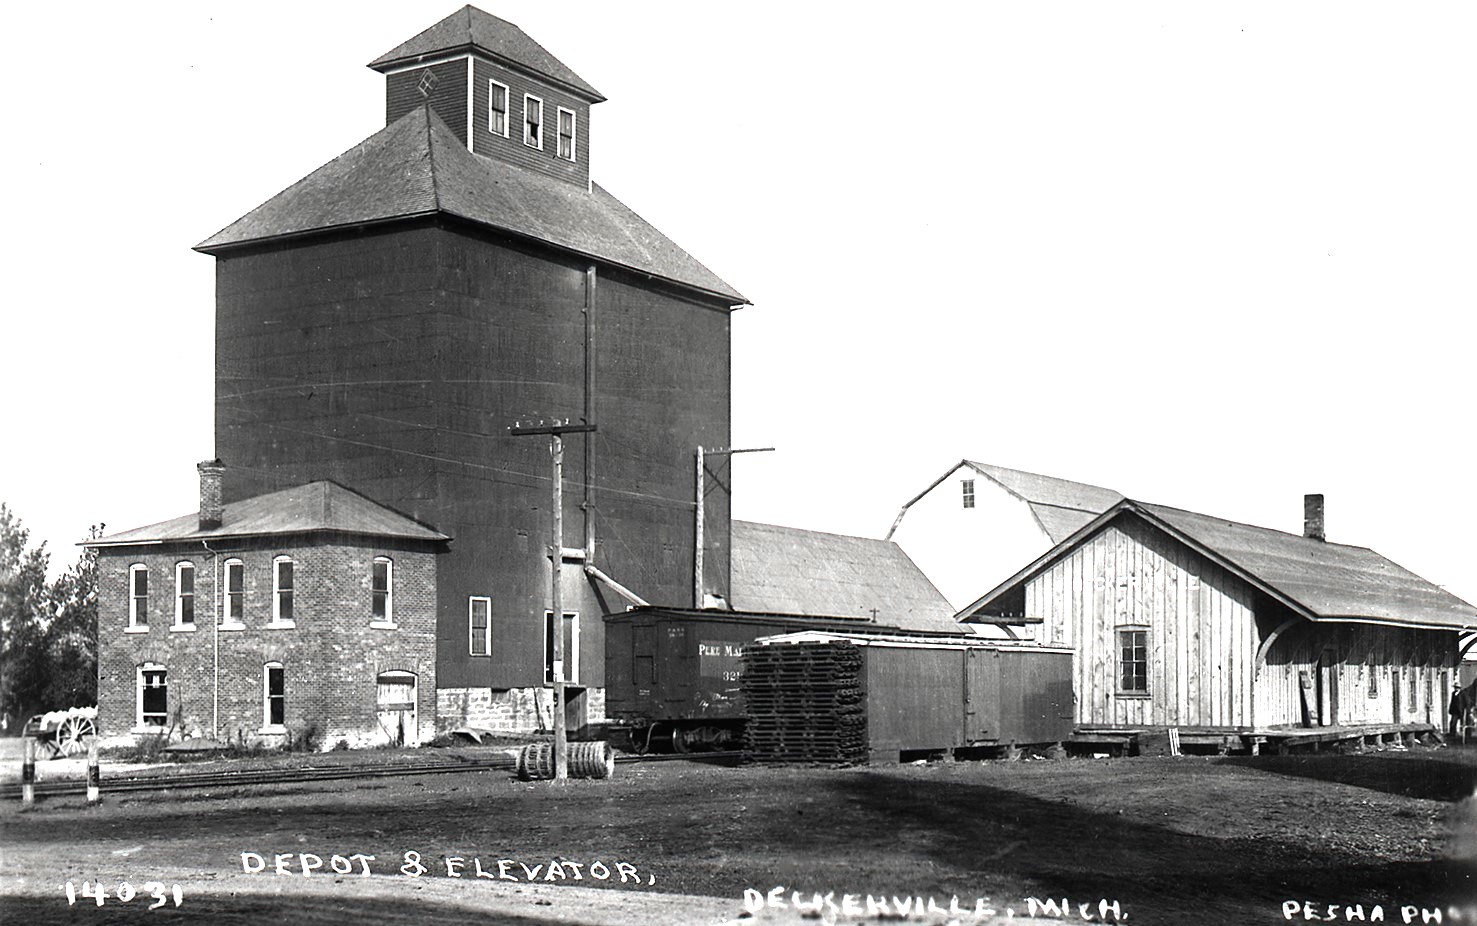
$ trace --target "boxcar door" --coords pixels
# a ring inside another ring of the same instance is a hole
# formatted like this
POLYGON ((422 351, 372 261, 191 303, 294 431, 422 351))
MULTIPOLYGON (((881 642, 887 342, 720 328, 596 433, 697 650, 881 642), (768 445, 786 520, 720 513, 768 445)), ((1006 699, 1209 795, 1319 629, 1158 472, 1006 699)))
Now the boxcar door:
POLYGON ((971 646, 964 649, 963 735, 962 742, 966 744, 999 739, 1001 726, 1001 685, 999 652, 971 646))

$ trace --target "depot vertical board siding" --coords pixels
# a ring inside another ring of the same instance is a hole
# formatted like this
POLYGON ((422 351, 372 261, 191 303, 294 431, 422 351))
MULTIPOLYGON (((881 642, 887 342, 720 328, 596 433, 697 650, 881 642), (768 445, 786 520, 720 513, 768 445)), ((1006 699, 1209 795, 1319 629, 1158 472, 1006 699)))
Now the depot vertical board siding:
POLYGON ((1238 726, 1251 724, 1251 669, 1259 641, 1250 588, 1240 579, 1134 519, 1121 519, 1098 532, 1026 585, 1027 614, 1045 618, 1044 639, 1077 649, 1074 682, 1078 700, 1077 719, 1081 724, 1238 726), (1148 696, 1120 692, 1117 631, 1126 627, 1148 630, 1148 696))

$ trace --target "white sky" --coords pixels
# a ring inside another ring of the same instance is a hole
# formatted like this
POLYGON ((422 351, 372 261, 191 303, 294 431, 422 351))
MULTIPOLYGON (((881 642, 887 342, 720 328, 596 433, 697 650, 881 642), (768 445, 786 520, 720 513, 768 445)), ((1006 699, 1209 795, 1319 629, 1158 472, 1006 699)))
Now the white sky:
MULTIPOLYGON (((1141 499, 1299 532, 1305 491, 1327 495, 1329 539, 1371 547, 1477 603, 1473 374, 1477 192, 1477 8, 1470 4, 911 3, 906 5, 485 0, 483 8, 518 25, 610 98, 593 111, 594 178, 754 301, 734 318, 734 445, 779 447, 736 463, 737 517, 882 537, 902 503, 963 457, 1109 486, 1141 499)), ((363 65, 455 9, 447 2, 238 2, 27 4, 6 8, 12 94, 3 156, 8 218, 0 495, 64 565, 90 522, 122 530, 193 510, 196 461, 212 455, 213 261, 190 247, 383 126, 383 78, 363 65)))

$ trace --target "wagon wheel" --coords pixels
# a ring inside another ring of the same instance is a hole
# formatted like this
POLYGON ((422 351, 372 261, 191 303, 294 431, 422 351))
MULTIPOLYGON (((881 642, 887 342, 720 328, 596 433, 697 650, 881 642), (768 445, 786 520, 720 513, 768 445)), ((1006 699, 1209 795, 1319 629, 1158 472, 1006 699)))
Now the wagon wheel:
POLYGON ((56 734, 56 741, 62 753, 67 756, 75 755, 87 749, 87 740, 96 736, 96 729, 93 720, 85 717, 73 717, 65 719, 56 734))

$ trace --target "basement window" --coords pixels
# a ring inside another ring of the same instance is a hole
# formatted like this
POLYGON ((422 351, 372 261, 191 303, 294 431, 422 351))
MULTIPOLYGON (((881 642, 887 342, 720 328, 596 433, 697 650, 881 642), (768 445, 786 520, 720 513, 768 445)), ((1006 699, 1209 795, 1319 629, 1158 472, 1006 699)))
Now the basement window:
POLYGON ((492 631, 490 618, 491 614, 491 598, 474 596, 469 598, 469 654, 473 656, 491 656, 492 631))
POLYGON ((148 630, 148 569, 143 563, 130 566, 129 579, 130 598, 129 603, 129 621, 127 630, 135 632, 143 632, 148 630))
POLYGON ((576 116, 574 112, 561 107, 557 109, 558 121, 558 157, 571 161, 576 160, 575 149, 575 134, 576 116))
POLYGON ((1138 696, 1147 696, 1149 691, 1147 680, 1148 656, 1148 628, 1118 628, 1117 637, 1119 655, 1118 690, 1119 695, 1138 696))
POLYGON ((975 507, 975 481, 972 479, 966 479, 961 481, 962 496, 962 507, 966 509, 971 509, 975 507))
POLYGON ((371 576, 371 625, 380 628, 394 628, 392 589, 393 563, 389 557, 376 557, 372 563, 371 576))
POLYGON ((525 124, 524 129, 524 141, 525 145, 539 149, 543 148, 541 129, 543 112, 543 101, 526 93, 524 101, 525 124))
MULTIPOLYGON (((578 613, 566 611, 563 615, 563 657, 564 679, 565 683, 577 683, 579 676, 579 649, 578 644, 579 638, 578 613)), ((554 649, 554 620, 552 611, 545 611, 544 641, 545 645, 545 684, 553 684, 555 680, 554 649)))
POLYGON ((174 630, 193 630, 195 626, 195 568, 192 562, 179 562, 175 568, 175 583, 176 589, 174 630))
POLYGON ((494 80, 489 80, 489 130, 492 134, 507 138, 508 133, 508 113, 509 87, 494 80))

